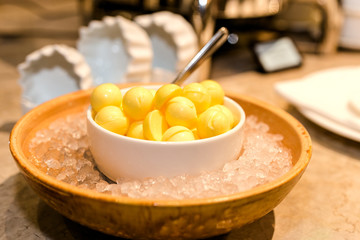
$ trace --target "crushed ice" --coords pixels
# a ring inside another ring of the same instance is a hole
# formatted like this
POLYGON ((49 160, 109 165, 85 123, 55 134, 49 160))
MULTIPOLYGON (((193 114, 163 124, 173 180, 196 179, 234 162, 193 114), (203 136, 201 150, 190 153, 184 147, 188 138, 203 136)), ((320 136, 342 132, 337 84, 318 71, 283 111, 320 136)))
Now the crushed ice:
POLYGON ((290 150, 283 146, 282 141, 283 137, 279 134, 269 133, 269 126, 257 120, 256 116, 248 116, 245 125, 245 134, 242 153, 239 159, 226 163, 224 167, 216 171, 204 173, 198 176, 191 176, 183 175, 170 178, 162 177, 150 178, 142 181, 130 179, 118 179, 116 183, 108 181, 97 169, 90 150, 86 130, 86 120, 85 113, 78 113, 56 120, 46 129, 38 131, 32 140, 30 148, 33 162, 43 171, 59 180, 81 188, 89 189, 108 194, 126 196, 135 198, 170 199, 183 199, 211 197, 230 194, 250 189, 278 178, 289 170, 292 166, 292 158, 290 150))

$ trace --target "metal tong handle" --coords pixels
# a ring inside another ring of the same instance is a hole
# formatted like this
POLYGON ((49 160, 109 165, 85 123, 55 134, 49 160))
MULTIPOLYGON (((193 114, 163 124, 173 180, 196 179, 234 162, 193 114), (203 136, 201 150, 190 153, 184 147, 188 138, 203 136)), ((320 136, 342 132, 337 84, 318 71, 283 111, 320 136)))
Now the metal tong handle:
POLYGON ((210 56, 225 42, 229 34, 227 28, 223 27, 221 27, 215 34, 205 45, 191 60, 186 66, 176 77, 173 81, 172 83, 174 84, 181 85, 196 69, 198 67, 210 56))

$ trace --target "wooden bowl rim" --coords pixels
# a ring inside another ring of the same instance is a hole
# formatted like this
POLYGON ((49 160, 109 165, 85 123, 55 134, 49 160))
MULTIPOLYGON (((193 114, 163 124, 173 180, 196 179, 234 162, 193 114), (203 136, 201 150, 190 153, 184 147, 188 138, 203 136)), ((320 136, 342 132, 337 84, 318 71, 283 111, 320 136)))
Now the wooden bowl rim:
MULTIPOLYGON (((257 105, 277 115, 282 118, 294 128, 300 139, 301 147, 301 151, 298 162, 286 173, 280 177, 270 182, 245 191, 227 195, 205 198, 177 200, 141 199, 119 196, 115 196, 77 187, 58 180, 48 175, 37 168, 29 161, 26 159, 25 155, 20 147, 20 143, 17 141, 17 137, 22 128, 23 123, 29 118, 39 115, 46 110, 58 105, 59 102, 68 102, 78 98, 84 97, 91 94, 91 89, 87 90, 82 90, 64 95, 43 103, 27 113, 17 122, 11 132, 9 145, 11 153, 21 170, 27 174, 31 174, 36 180, 42 184, 68 195, 77 196, 84 198, 90 198, 94 200, 120 204, 144 206, 169 207, 177 207, 194 206, 214 204, 235 201, 252 197, 271 191, 292 180, 302 173, 306 168, 310 160, 312 153, 312 145, 310 135, 300 122, 288 113, 280 108, 276 107, 254 97, 243 95, 230 91, 226 91, 226 95, 233 99, 237 99, 257 105)), ((130 84, 120 86, 125 88, 130 84)))

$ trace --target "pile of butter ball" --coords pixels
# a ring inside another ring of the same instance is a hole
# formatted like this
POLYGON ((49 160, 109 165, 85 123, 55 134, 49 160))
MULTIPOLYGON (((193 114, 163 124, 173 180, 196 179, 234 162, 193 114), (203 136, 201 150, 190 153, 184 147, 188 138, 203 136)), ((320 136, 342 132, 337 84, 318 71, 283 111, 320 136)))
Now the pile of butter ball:
POLYGON ((170 142, 188 141, 212 137, 226 132, 233 128, 239 121, 227 107, 223 105, 224 101, 224 92, 220 84, 212 80, 206 80, 199 83, 191 83, 181 87, 175 84, 167 84, 163 85, 157 90, 139 86, 131 87, 123 96, 120 90, 115 84, 109 83, 105 83, 98 86, 94 89, 91 95, 91 99, 92 115, 96 123, 102 127, 112 132, 134 138, 147 140, 160 141, 172 141, 170 142))

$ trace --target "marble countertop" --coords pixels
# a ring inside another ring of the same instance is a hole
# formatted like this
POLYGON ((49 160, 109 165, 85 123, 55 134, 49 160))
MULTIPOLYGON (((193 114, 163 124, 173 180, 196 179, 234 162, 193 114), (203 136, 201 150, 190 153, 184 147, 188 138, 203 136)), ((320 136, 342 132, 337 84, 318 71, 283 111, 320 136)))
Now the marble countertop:
POLYGON ((243 94, 248 94, 285 109, 302 123, 308 131, 312 139, 313 147, 313 154, 309 165, 302 178, 292 191, 279 206, 274 209, 274 232, 272 238, 250 238, 254 239, 356 239, 360 239, 360 206, 359 202, 360 196, 358 189, 360 188, 360 143, 341 137, 318 126, 304 117, 295 107, 291 105, 274 92, 273 86, 276 82, 299 78, 313 72, 343 66, 350 66, 358 64, 360 60, 360 54, 342 51, 335 54, 325 56, 305 55, 304 64, 301 68, 282 72, 265 75, 252 71, 225 77, 221 77, 217 79, 225 89, 231 89, 243 94))
MULTIPOLYGON (((247 71, 240 73, 222 73, 217 67, 222 60, 222 55, 214 59, 214 78, 226 89, 256 97, 286 110, 301 122, 310 133, 313 143, 313 155, 309 165, 303 177, 283 202, 267 215, 255 222, 240 229, 234 230, 230 234, 212 239, 292 239, 360 239, 360 195, 358 190, 360 186, 360 143, 342 137, 332 133, 320 127, 308 120, 295 108, 275 93, 273 87, 276 82, 297 78, 318 70, 341 66, 353 65, 360 62, 360 53, 343 52, 328 56, 305 55, 304 64, 301 68, 270 74, 264 74, 253 71, 247 71)), ((30 188, 19 173, 8 149, 8 138, 12 127, 21 116, 20 103, 20 89, 17 83, 18 74, 15 68, 4 61, 0 61, 0 80, 1 84, 0 93, 0 159, 1 163, 0 174, 0 239, 7 239, 110 239, 114 238, 83 227, 63 217, 45 204, 30 188)))
MULTIPOLYGON (((355 65, 360 63, 360 53, 340 50, 334 55, 320 55, 304 54, 304 65, 300 68, 269 74, 256 72, 251 64, 237 52, 227 52, 216 56, 213 61, 212 77, 226 89, 243 94, 254 96, 286 110, 303 124, 311 135, 313 146, 313 156, 305 173, 290 194, 271 212, 256 222, 235 230, 226 235, 212 238, 217 239, 291 240, 310 239, 360 239, 360 143, 341 137, 318 126, 307 119, 293 106, 276 94, 273 88, 275 83, 301 77, 316 71, 342 66, 355 65)), ((22 115, 20 104, 21 89, 17 82, 19 75, 15 66, 23 61, 26 55, 44 45, 56 43, 75 45, 78 22, 71 14, 61 19, 53 18, 51 28, 59 29, 60 34, 51 38, 46 29, 42 32, 38 29, 37 36, 18 34, 24 29, 17 29, 22 22, 6 28, 0 28, 0 174, 0 239, 118 239, 89 229, 67 219, 46 205, 27 184, 19 172, 9 150, 9 135, 13 126, 22 115)), ((73 1, 62 1, 62 7, 68 10, 73 1)), ((28 28, 24 33, 31 33, 34 29, 28 28)), ((0 18, 0 25, 4 26, 4 18, 0 18)))

